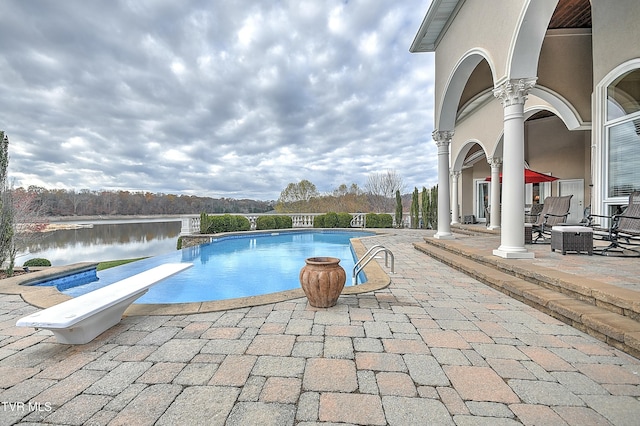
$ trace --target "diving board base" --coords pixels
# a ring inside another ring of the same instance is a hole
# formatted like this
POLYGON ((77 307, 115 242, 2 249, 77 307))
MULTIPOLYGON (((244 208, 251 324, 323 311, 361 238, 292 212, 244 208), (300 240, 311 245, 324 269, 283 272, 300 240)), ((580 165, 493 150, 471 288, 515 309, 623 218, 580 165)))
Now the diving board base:
POLYGON ((79 322, 68 328, 56 328, 36 327, 52 331, 58 342, 65 344, 84 344, 89 342, 110 328, 118 324, 127 308, 137 299, 146 293, 149 289, 145 289, 118 303, 79 322))

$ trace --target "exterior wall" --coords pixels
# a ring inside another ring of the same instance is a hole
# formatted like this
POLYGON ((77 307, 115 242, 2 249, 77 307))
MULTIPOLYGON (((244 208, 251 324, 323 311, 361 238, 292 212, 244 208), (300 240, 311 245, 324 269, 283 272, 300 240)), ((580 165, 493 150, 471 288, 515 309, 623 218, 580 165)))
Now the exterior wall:
POLYGON ((640 57, 640 26, 638 22, 640 15, 640 1, 636 0, 597 0, 592 0, 593 40, 593 78, 595 85, 599 82, 614 68, 630 59, 640 57))
POLYGON ((511 0, 503 2, 466 1, 461 8, 440 42, 436 50, 435 63, 436 74, 435 97, 435 123, 439 122, 440 108, 449 76, 461 58, 472 49, 476 50, 481 49, 490 53, 488 58, 495 68, 496 75, 493 80, 499 80, 506 75, 508 56, 512 40, 504 34, 514 34, 524 7, 527 1, 523 0, 511 0))
POLYGON ((503 130, 503 107, 496 98, 492 98, 488 103, 460 122, 457 123, 454 136, 452 140, 451 151, 452 158, 458 169, 462 165, 463 157, 460 153, 462 147, 467 141, 472 140, 480 141, 485 150, 486 157, 490 157, 494 155, 496 145, 501 137, 503 130))
POLYGON ((602 81, 606 78, 617 77, 608 75, 615 69, 631 60, 640 58, 640 26, 638 22, 640 15, 640 3, 636 0, 616 0, 614 8, 608 0, 592 0, 593 40, 593 70, 594 90, 595 94, 593 108, 593 171, 592 211, 596 214, 609 214, 608 205, 616 205, 624 202, 609 197, 605 185, 607 173, 606 162, 604 126, 605 120, 606 86, 610 81, 602 81))
POLYGON ((209 236, 187 235, 183 235, 185 236, 181 236, 182 240, 182 248, 192 247, 211 242, 211 237, 209 236))
POLYGON ((537 84, 549 88, 569 101, 579 114, 582 122, 591 122, 591 94, 593 90, 592 67, 592 40, 590 31, 582 30, 577 31, 551 30, 545 38, 542 48, 539 63, 537 84))
MULTIPOLYGON (((544 173, 551 172, 553 176, 563 179, 584 179, 585 206, 590 204, 590 185, 591 181, 590 168, 591 157, 590 152, 590 131, 569 131, 561 120, 556 116, 525 123, 525 158, 531 169, 544 173)), ((552 195, 558 195, 556 185, 552 185, 552 195)))

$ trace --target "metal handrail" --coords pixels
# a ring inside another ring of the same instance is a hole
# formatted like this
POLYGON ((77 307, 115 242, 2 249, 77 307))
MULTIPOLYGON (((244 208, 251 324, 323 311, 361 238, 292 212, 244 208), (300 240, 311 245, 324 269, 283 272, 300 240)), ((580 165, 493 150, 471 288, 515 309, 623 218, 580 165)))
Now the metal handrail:
POLYGON ((357 279, 358 275, 371 260, 375 258, 378 253, 383 252, 385 253, 385 266, 389 267, 388 266, 388 257, 390 254, 391 260, 391 268, 390 273, 395 273, 394 268, 394 255, 390 250, 383 246, 379 245, 375 245, 369 249, 361 259, 354 265, 352 277, 352 281, 353 285, 357 285, 357 279), (364 259, 364 262, 361 266, 360 264, 364 259))
MULTIPOLYGON (((379 244, 376 244, 369 248, 365 254, 355 263, 354 268, 358 266, 372 251, 378 248, 383 248, 385 247, 379 244)), ((385 267, 388 267, 387 256, 386 251, 385 254, 385 267)))

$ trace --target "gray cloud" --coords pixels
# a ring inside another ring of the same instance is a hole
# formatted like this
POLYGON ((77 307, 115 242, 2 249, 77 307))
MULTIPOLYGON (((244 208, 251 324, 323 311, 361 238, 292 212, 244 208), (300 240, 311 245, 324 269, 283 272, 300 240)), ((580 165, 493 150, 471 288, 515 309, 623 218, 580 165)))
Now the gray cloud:
POLYGON ((49 188, 144 191, 275 200, 288 183, 308 178, 322 191, 330 191, 342 183, 364 185, 370 173, 395 169, 410 188, 436 184, 435 144, 431 141, 432 122, 433 56, 409 54, 408 49, 430 0, 395 2, 366 0, 356 1, 211 2, 207 1, 86 1, 5 0, 0 7, 3 36, 0 40, 0 95, 3 105, 0 126, 11 138, 9 175, 21 186, 37 185, 49 188))

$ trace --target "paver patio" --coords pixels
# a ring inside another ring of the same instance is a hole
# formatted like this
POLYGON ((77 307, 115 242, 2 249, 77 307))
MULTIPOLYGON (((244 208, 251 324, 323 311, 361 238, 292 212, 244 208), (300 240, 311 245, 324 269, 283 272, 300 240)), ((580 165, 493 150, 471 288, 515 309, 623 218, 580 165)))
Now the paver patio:
POLYGON ((311 309, 304 298, 266 305, 209 313, 125 317, 122 322, 86 345, 72 346, 57 344, 49 332, 15 327, 16 320, 36 310, 17 295, 0 294, 0 425, 22 424, 165 425, 175 424, 208 425, 311 425, 325 422, 376 425, 473 424, 637 425, 640 413, 640 361, 436 261, 414 249, 412 243, 423 240, 424 231, 402 231, 363 239, 364 245, 383 244, 395 253, 395 270, 390 287, 371 293, 341 296, 335 308, 311 309))

